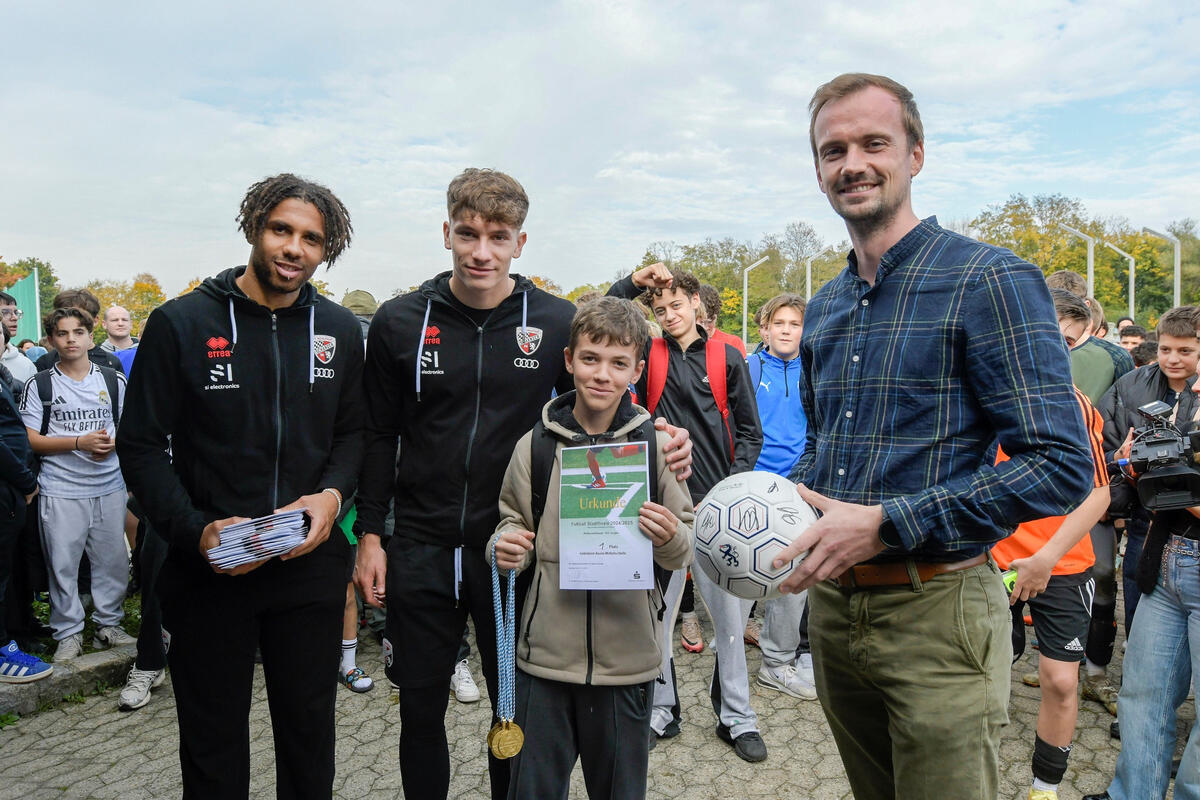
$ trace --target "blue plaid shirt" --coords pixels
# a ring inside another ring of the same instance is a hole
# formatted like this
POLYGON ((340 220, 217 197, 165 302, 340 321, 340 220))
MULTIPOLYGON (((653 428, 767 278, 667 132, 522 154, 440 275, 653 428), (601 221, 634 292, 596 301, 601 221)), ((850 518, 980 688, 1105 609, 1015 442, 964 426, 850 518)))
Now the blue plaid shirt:
POLYGON ((1010 252, 943 230, 933 217, 921 222, 883 256, 873 287, 859 277, 854 252, 845 269, 814 296, 806 312, 801 352, 808 379, 803 403, 809 420, 807 447, 794 475, 812 489, 836 499, 867 506, 882 503, 885 521, 880 536, 889 546, 880 561, 912 554, 930 560, 955 561, 981 554, 1023 521, 1068 513, 1091 491, 1092 465, 1083 423, 1072 387, 1069 358, 1042 272, 1010 252), (999 465, 993 463, 997 440, 1012 459, 999 465))

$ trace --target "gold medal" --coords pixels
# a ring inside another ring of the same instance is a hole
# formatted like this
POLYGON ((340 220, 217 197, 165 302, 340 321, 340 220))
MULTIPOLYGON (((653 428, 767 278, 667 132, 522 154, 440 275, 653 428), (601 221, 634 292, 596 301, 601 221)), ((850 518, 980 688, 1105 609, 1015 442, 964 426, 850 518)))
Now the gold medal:
POLYGON ((523 745, 524 735, 520 727, 514 721, 507 720, 494 725, 489 736, 489 746, 492 753, 497 759, 508 759, 519 753, 523 745))
POLYGON ((502 723, 498 721, 491 727, 488 733, 486 739, 488 749, 491 750, 493 746, 494 739, 497 733, 502 727, 502 723))

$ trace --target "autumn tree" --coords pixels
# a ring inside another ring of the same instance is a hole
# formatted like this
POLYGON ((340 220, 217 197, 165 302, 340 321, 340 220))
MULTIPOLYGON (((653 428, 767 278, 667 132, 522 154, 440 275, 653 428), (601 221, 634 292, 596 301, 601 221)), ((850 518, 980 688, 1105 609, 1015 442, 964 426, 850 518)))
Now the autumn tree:
MULTIPOLYGON (((132 335, 139 335, 149 313, 166 301, 166 297, 157 279, 149 273, 139 273, 130 281, 92 280, 84 286, 100 300, 101 316, 111 306, 121 306, 129 311, 133 326, 132 335)), ((107 337, 102 325, 97 324, 93 332, 93 340, 98 343, 107 337)))
POLYGON ((529 277, 529 280, 537 287, 550 294, 560 297, 564 296, 561 286, 552 280, 542 276, 534 275, 529 277))

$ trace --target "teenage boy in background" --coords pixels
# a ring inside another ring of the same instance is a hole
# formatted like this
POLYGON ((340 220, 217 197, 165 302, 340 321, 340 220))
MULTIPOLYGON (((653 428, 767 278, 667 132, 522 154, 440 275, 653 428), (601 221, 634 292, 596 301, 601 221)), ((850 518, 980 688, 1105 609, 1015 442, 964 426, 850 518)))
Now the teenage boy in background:
MULTIPOLYGON (((629 298, 640 296, 663 328, 664 338, 648 345, 646 370, 636 384, 638 397, 647 401, 647 409, 692 432, 694 469, 688 484, 694 503, 699 503, 711 488, 728 475, 753 469, 763 442, 751 381, 742 355, 732 345, 711 344, 700 322, 703 314, 697 279, 692 274, 671 270, 659 263, 643 268, 612 286, 608 294, 629 298), (725 391, 712 384, 724 377, 725 391), (724 359, 724 368, 715 362, 724 359)), ((754 763, 766 759, 766 752, 750 702, 743 636, 752 604, 723 591, 698 571, 692 576, 714 620, 716 656, 711 691, 714 712, 718 715, 717 736, 732 746, 739 757, 754 763)), ((655 732, 662 735, 675 716, 674 685, 656 687, 655 709, 651 724, 655 732)), ((673 574, 667 590, 668 608, 674 608, 686 574, 682 569, 673 574)), ((664 669, 664 679, 673 675, 673 668, 664 669)), ((673 616, 665 631, 673 630, 673 616)))
MULTIPOLYGON (((763 433, 763 445, 755 469, 786 476, 792 472, 804 451, 807 431, 807 420, 802 406, 803 368, 798 359, 806 302, 801 295, 786 293, 769 299, 758 313, 770 347, 751 354, 747 360, 763 433)), ((807 591, 770 598, 764 602, 764 623, 760 641, 763 661, 756 680, 761 685, 803 699, 816 699, 811 652, 799 652, 804 625, 807 591)))
POLYGON ((116 429, 125 397, 124 373, 90 363, 88 353, 92 345, 93 317, 81 308, 57 308, 46 321, 45 327, 59 358, 48 371, 50 402, 44 401, 37 376, 27 381, 20 410, 33 450, 43 457, 39 482, 42 539, 50 576, 51 621, 57 646, 53 661, 63 663, 82 654, 84 613, 78 586, 80 560, 86 551, 91 565, 91 582, 96 630, 94 647, 134 644, 136 640, 121 628, 129 564, 122 533, 126 499, 125 486, 114 450, 116 429))
MULTIPOLYGON (((1032 782, 1028 800, 1057 800, 1057 789, 1067 768, 1078 711, 1079 663, 1083 660, 1091 618, 1091 604, 1095 584, 1089 571, 1095 560, 1088 532, 1107 510, 1110 498, 1103 443, 1103 418, 1082 393, 1075 390, 1089 439, 1092 461, 1092 491, 1080 506, 1069 514, 1021 523, 1013 534, 997 543, 990 552, 1001 570, 1016 570, 1016 582, 1009 594, 1013 620, 1013 643, 1014 661, 1025 651, 1024 607, 1028 605, 1039 644, 1038 675, 1041 697, 1032 758, 1032 782)), ((1077 324, 1086 323, 1090 315, 1083 301, 1063 289, 1050 291, 1064 336, 1077 324)), ((1009 459, 1001 449, 996 463, 1009 459)))
MULTIPOLYGON (((663 626, 660 590, 561 590, 557 484, 563 447, 627 442, 651 417, 644 409, 632 403, 625 388, 643 373, 646 326, 640 312, 628 301, 607 296, 585 306, 574 318, 565 359, 576 388, 545 405, 540 426, 517 442, 506 472, 500 498, 501 521, 485 553, 503 570, 521 570, 533 564, 535 571, 517 638, 516 720, 525 732, 524 746, 513 762, 509 799, 565 797, 576 758, 581 758, 588 794, 594 800, 645 797, 651 698, 660 667, 659 641, 663 626), (531 442, 547 433, 554 437, 555 457, 547 475, 532 475, 531 442), (537 520, 532 497, 544 488, 533 484, 548 477, 544 513, 537 520)), ((639 509, 639 530, 653 542, 653 562, 666 570, 681 570, 692 560, 692 502, 666 465, 662 449, 670 437, 657 432, 649 462, 656 469, 658 493, 639 509)))

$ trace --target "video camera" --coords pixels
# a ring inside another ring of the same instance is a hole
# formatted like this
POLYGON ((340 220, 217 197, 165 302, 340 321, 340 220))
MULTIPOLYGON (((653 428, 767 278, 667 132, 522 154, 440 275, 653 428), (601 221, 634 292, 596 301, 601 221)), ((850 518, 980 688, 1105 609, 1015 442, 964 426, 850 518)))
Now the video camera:
POLYGON ((1179 509, 1200 505, 1200 471, 1197 467, 1196 453, 1200 450, 1200 430, 1192 430, 1185 434, 1179 431, 1169 418, 1173 406, 1161 401, 1156 401, 1139 407, 1137 411, 1149 423, 1134 430, 1129 459, 1130 466, 1137 475, 1136 487, 1140 501, 1146 509, 1153 512, 1179 509))

